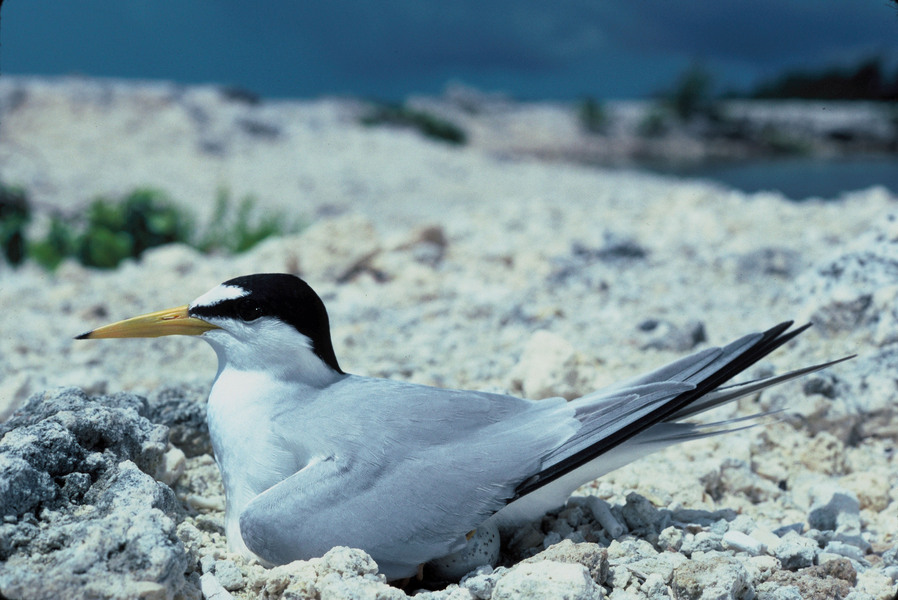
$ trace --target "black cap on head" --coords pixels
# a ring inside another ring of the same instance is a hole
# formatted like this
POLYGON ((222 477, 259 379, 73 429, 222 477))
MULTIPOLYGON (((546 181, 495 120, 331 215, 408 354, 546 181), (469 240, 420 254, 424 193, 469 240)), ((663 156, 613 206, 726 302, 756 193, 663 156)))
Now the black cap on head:
POLYGON ((285 274, 256 274, 239 277, 226 281, 222 285, 239 287, 247 291, 247 295, 237 298, 224 300, 210 306, 198 306, 191 309, 190 314, 197 317, 225 317, 249 322, 263 316, 274 317, 291 326, 311 340, 314 353, 337 372, 343 373, 338 364, 330 336, 328 315, 324 304, 315 291, 304 281, 295 275, 285 274))

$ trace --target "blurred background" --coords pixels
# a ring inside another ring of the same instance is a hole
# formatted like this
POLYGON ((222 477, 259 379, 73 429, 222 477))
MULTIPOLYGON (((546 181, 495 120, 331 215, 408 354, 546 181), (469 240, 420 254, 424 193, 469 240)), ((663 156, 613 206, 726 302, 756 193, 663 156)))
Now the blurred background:
MULTIPOLYGON (((9 74, 82 74, 101 77, 169 79, 185 83, 218 82, 244 87, 266 97, 311 97, 340 94, 399 101, 413 94, 440 94, 449 82, 460 82, 483 91, 501 92, 520 100, 577 99, 586 96, 609 99, 646 98, 667 90, 685 69, 700 63, 712 77, 712 93, 752 94, 787 72, 838 69, 850 72, 867 63, 876 64, 892 98, 898 74, 898 11, 886 0, 757 0, 753 1, 567 0, 550 3, 527 0, 460 1, 444 3, 411 0, 247 3, 234 0, 161 0, 149 1, 86 0, 62 2, 51 0, 6 0, 2 16, 2 72, 9 74)), ((875 90, 855 90, 855 96, 874 94, 875 90)))
POLYGON ((335 97, 361 99, 375 108, 361 119, 370 124, 411 125, 452 143, 464 143, 504 154, 607 166, 633 166, 666 174, 713 179, 745 191, 776 190, 790 198, 834 197, 844 192, 879 185, 898 192, 898 173, 894 160, 898 145, 898 3, 887 0, 768 0, 746 1, 572 0, 550 3, 529 0, 437 3, 412 0, 248 3, 234 1, 157 0, 153 2, 6 0, 0 23, 0 75, 78 76, 223 85, 235 96, 255 100, 335 97), (567 111, 575 121, 565 121, 557 111, 567 111))

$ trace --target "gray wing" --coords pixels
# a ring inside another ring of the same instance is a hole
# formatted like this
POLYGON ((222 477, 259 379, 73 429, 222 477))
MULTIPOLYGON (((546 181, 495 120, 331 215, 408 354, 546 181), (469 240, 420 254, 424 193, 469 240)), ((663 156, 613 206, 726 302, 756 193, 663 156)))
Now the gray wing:
POLYGON ((281 431, 284 440, 303 440, 309 447, 325 449, 303 469, 254 498, 240 514, 241 533, 248 548, 266 560, 276 564, 319 556, 338 544, 366 549, 389 578, 410 576, 422 562, 451 553, 464 545, 465 535, 503 507, 514 494, 516 486, 539 470, 545 456, 573 435, 579 426, 572 407, 562 399, 534 402, 501 395, 444 390, 389 381, 351 377, 328 390, 326 401, 309 407, 306 413, 290 415, 293 422, 330 423, 329 431, 281 431))

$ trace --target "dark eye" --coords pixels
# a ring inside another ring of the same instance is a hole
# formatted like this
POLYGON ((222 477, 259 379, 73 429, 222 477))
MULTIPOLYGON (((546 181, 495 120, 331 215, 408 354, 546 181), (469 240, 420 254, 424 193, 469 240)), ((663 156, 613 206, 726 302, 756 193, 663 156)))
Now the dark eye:
POLYGON ((237 305, 237 314, 242 320, 247 322, 255 320, 262 316, 263 312, 262 308, 256 301, 249 299, 241 299, 237 305))

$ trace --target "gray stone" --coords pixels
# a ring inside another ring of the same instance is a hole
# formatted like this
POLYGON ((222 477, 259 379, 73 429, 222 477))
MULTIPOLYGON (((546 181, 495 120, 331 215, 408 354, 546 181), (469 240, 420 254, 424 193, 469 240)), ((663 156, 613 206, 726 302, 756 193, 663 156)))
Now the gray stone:
POLYGON ((815 542, 792 532, 785 535, 777 546, 771 549, 775 557, 779 559, 784 569, 795 570, 813 565, 819 550, 815 542))
POLYGON ((788 586, 776 587, 771 589, 759 592, 758 597, 757 595, 758 600, 805 600, 799 588, 793 585, 788 586))
POLYGON ((74 388, 36 394, 11 420, 0 426, 0 489, 3 514, 16 520, 2 525, 0 595, 22 599, 52 597, 152 598, 197 597, 200 591, 187 579, 187 554, 176 534, 176 520, 181 510, 172 490, 149 475, 157 470, 166 445, 167 429, 145 419, 146 400, 126 394, 91 399, 74 388), (4 493, 25 484, 34 487, 21 493, 4 493))
POLYGON ((752 251, 738 257, 736 268, 740 277, 745 278, 763 276, 774 276, 789 279, 798 274, 802 263, 800 254, 792 249, 779 247, 765 247, 752 251))
POLYGON ((745 597, 751 587, 748 575, 742 564, 735 558, 724 556, 715 556, 707 560, 693 560, 682 565, 674 571, 671 586, 676 598, 683 600, 694 600, 736 598, 745 597))
POLYGON ((696 552, 703 552, 718 551, 722 549, 721 536, 710 531, 704 531, 691 535, 686 535, 679 551, 688 556, 696 552))
POLYGON ((707 339, 704 326, 701 321, 693 320, 678 325, 666 320, 649 319, 640 323, 636 330, 640 341, 640 348, 645 349, 665 350, 683 352, 690 350, 707 339))
POLYGON ((666 583, 670 583, 674 570, 689 561, 686 556, 678 552, 661 552, 654 556, 644 557, 631 561, 626 564, 627 568, 643 577, 650 573, 655 573, 660 575, 666 583))
POLYGON ((808 523, 811 527, 825 531, 834 531, 841 526, 844 526, 846 521, 850 521, 852 526, 857 521, 860 511, 859 501, 854 494, 845 490, 834 490, 821 500, 815 502, 808 515, 808 523))
POLYGON ((610 505, 604 500, 595 496, 588 496, 585 502, 597 523, 599 523, 612 539, 621 536, 626 532, 626 527, 614 515, 611 511, 610 505))
POLYGON ((231 591, 239 590, 244 588, 246 584, 244 577, 238 566, 232 560, 216 560, 214 566, 214 571, 215 577, 218 581, 226 590, 231 591))
POLYGON ((893 546, 884 552, 882 555, 883 564, 887 566, 898 566, 898 546, 893 546))
POLYGON ((180 594, 192 595, 184 575, 188 570, 185 549, 175 533, 176 522, 166 514, 174 512, 175 499, 170 489, 154 480, 130 462, 124 462, 116 469, 110 469, 91 488, 85 499, 85 503, 77 513, 53 512, 42 518, 35 536, 9 556, 0 575, 0 595, 22 599, 52 597, 78 598, 87 597, 119 598, 140 597, 139 591, 154 583, 158 598, 173 598, 180 594))
POLYGON ((153 422, 169 427, 169 439, 172 444, 181 449, 188 458, 204 454, 213 454, 205 418, 208 387, 184 386, 163 388, 151 394, 148 399, 147 417, 153 422))
POLYGON ((855 545, 850 544, 838 541, 831 541, 826 546, 823 551, 827 553, 835 554, 841 556, 858 561, 863 563, 865 560, 863 551, 855 545))
POLYGON ((632 492, 626 495, 626 503, 621 509, 621 514, 628 527, 631 531, 635 530, 648 531, 653 530, 660 517, 658 509, 646 498, 634 492, 632 492))
POLYGON ((795 587, 800 593, 802 598, 845 598, 857 584, 857 574, 848 559, 841 558, 818 566, 804 568, 794 571, 782 570, 772 573, 768 579, 757 586, 758 598, 777 598, 772 595, 779 589, 785 587, 795 587))
POLYGON ((709 527, 720 520, 723 519, 729 522, 736 518, 737 514, 734 510, 727 508, 714 511, 710 511, 695 509, 682 509, 671 511, 671 517, 674 524, 691 525, 697 525, 705 527, 709 527))

